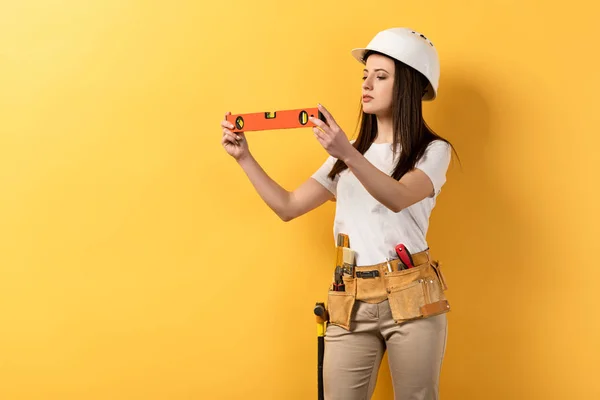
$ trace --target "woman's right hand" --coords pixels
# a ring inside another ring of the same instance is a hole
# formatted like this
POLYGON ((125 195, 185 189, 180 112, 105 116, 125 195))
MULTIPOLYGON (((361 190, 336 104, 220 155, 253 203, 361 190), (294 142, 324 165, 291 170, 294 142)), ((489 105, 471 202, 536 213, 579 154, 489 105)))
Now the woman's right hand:
POLYGON ((237 133, 233 133, 230 129, 234 129, 234 125, 226 120, 227 115, 232 115, 228 111, 225 115, 225 119, 221 123, 223 133, 222 140, 222 144, 228 154, 238 161, 245 157, 249 156, 249 149, 247 141, 243 132, 237 133))

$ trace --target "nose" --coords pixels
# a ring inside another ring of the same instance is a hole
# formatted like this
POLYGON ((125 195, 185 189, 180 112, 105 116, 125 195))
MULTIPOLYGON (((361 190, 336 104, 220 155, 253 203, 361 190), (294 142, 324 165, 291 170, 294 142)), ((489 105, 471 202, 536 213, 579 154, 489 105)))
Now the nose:
POLYGON ((368 89, 372 89, 371 81, 370 78, 368 78, 364 80, 362 86, 363 90, 368 89))

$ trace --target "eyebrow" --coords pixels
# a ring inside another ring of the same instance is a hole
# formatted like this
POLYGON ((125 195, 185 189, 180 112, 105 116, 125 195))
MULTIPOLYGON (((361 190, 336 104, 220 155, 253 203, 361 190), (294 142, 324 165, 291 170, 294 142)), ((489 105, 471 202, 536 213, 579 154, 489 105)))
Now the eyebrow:
MULTIPOLYGON (((389 74, 389 72, 382 68, 378 68, 374 70, 375 72, 379 71, 383 71, 389 74)), ((368 72, 368 70, 366 69, 364 69, 363 72, 368 72)))

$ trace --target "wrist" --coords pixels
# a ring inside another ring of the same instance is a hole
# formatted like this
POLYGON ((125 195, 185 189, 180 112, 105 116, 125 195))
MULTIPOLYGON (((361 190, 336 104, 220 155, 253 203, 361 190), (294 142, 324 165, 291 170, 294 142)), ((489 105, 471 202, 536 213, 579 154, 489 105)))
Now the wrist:
POLYGON ((253 161, 253 156, 249 153, 246 154, 241 156, 236 160, 239 165, 243 168, 244 168, 253 161))
POLYGON ((349 150, 342 159, 342 160, 348 167, 356 160, 358 156, 361 156, 360 152, 353 146, 351 146, 349 150))

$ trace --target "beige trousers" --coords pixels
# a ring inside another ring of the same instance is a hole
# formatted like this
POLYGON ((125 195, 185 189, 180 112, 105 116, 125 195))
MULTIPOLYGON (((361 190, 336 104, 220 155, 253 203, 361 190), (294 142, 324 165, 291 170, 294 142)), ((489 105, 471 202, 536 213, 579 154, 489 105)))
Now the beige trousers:
POLYGON ((398 324, 393 321, 388 301, 386 300, 375 305, 356 300, 353 311, 350 331, 335 325, 327 325, 323 365, 324 393, 324 400, 369 400, 373 394, 381 361, 387 348, 395 400, 438 400, 439 379, 447 340, 447 318, 445 313, 431 317, 398 324))

